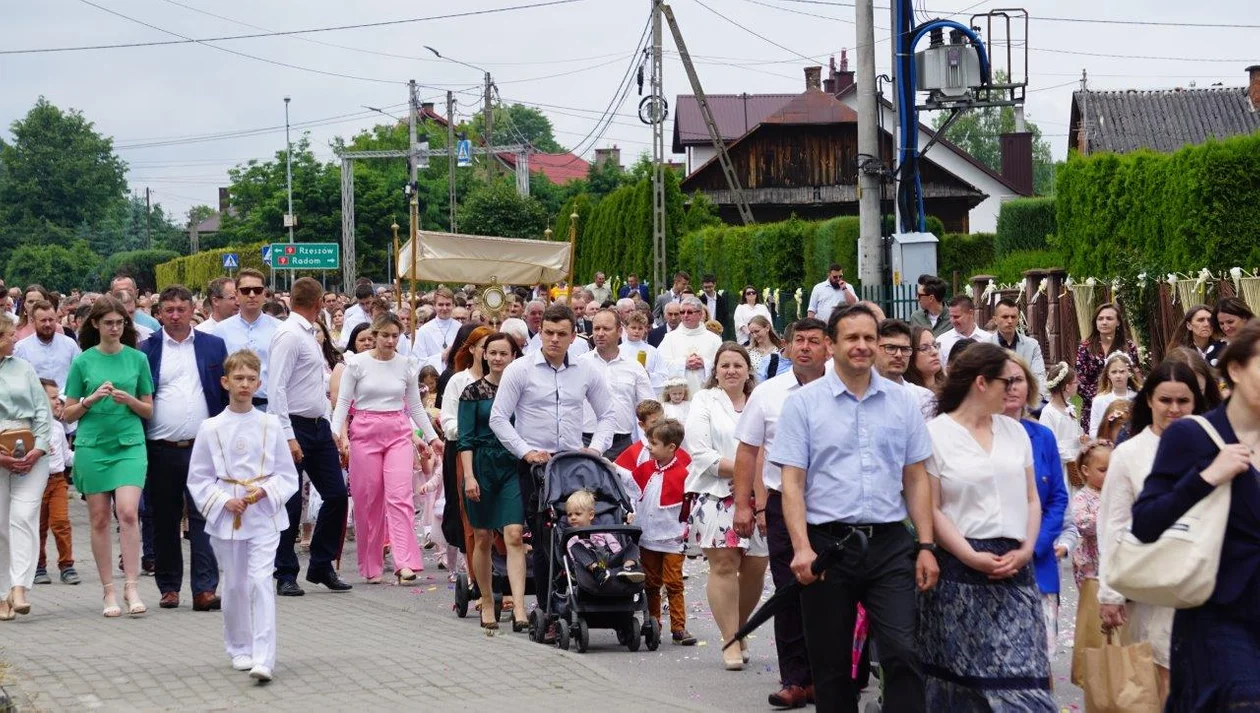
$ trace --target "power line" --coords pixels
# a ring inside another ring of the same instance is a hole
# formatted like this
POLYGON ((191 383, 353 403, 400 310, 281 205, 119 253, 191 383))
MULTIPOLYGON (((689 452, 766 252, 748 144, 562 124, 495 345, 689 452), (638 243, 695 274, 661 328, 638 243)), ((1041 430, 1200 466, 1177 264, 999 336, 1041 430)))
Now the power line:
MULTIPOLYGON (((192 135, 146 139, 138 139, 120 143, 114 146, 114 150, 127 150, 144 149, 198 143, 228 139, 251 137, 284 131, 284 125, 278 125, 196 135, 192 135)), ((362 111, 352 113, 293 123, 292 128, 312 128, 357 120, 376 113, 372 111, 362 111)), ((390 105, 384 108, 390 109, 405 105, 405 103, 390 105)))
POLYGON ((438 20, 455 19, 577 3, 585 0, 547 0, 540 2, 504 7, 384 21, 281 31, 275 31, 201 38, 196 39, 176 35, 180 40, 155 41, 21 49, 15 50, 0 50, 0 55, 54 53, 186 44, 308 34, 399 25, 438 20))
MULTIPOLYGON (((1196 28, 1229 29, 1241 28, 1246 29, 1260 29, 1260 25, 1250 24, 1199 22, 1187 22, 1144 20, 1129 20, 1113 19, 1030 15, 1030 19, 1048 22, 1079 23, 1090 24, 1148 26, 1183 28, 1189 27, 1196 28)), ((837 0, 781 0, 779 1, 811 5, 841 7, 855 7, 854 2, 844 2, 837 0)), ((944 12, 940 10, 928 10, 927 12, 937 14, 944 12)), ((877 7, 876 9, 887 10, 887 7, 877 7)), ((950 14, 960 14, 963 10, 950 14)))
POLYGON ((702 0, 694 0, 695 3, 721 19, 751 35, 810 62, 818 61, 816 58, 808 57, 753 30, 724 15, 703 2, 702 0))

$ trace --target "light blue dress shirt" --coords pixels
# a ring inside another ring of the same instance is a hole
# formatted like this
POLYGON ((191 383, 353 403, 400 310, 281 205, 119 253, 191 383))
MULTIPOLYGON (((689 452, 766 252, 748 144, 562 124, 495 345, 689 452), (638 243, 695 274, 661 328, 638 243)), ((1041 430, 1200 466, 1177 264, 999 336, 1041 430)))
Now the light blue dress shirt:
POLYGON ((268 361, 271 343, 281 323, 280 320, 262 312, 253 323, 249 323, 238 313, 217 324, 213 333, 224 341, 229 355, 242 349, 246 349, 256 354, 262 363, 262 372, 260 376, 260 386, 255 398, 267 398, 268 370, 268 361))
POLYGON ((44 343, 37 334, 32 334, 18 341, 13 355, 30 363, 34 368, 39 378, 51 379, 56 382, 59 390, 64 390, 71 363, 81 352, 79 345, 72 339, 59 330, 54 333, 51 342, 44 343))
POLYGON ((161 325, 158 320, 149 314, 139 310, 132 315, 133 323, 144 326, 150 330, 150 334, 161 329, 161 325))
POLYGON ((899 522, 908 516, 902 492, 903 467, 927 460, 932 454, 932 444, 922 416, 918 399, 908 390, 872 372, 870 386, 860 400, 851 393, 833 370, 787 397, 767 459, 778 466, 795 466, 806 470, 806 522, 812 524, 839 522, 850 524, 873 524, 899 522))

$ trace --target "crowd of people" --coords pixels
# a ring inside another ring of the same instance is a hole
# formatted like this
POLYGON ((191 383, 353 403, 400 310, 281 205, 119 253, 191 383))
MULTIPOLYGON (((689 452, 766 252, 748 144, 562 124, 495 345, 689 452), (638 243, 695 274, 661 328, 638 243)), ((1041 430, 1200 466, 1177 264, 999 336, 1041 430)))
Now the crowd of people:
MULTIPOLYGON (((407 296, 362 280, 343 296, 303 277, 281 292, 253 269, 213 280, 198 295, 177 284, 143 295, 130 277, 117 276, 106 293, 55 294, 37 285, 0 291, 8 307, 0 323, 0 622, 31 612, 34 585, 52 583, 45 542, 52 531, 59 581, 78 586, 68 512, 71 489, 85 499, 105 618, 146 615, 140 576, 153 575, 160 609, 181 607, 187 537, 192 607, 224 613, 226 651, 234 668, 271 681, 276 659, 274 596, 302 597, 300 552, 309 552, 304 582, 344 593, 361 584, 414 582, 431 547, 452 581, 461 570, 478 586, 481 629, 499 630, 490 582, 492 550, 503 547, 509 587, 503 598, 515 632, 528 631, 527 562, 532 561, 536 592, 546 592, 551 552, 537 540, 546 527, 535 469, 560 452, 584 450, 607 459, 633 500, 637 544, 609 537, 573 542, 567 552, 597 579, 643 583, 649 613, 679 646, 698 643, 687 627, 683 564, 702 557, 708 570, 705 599, 725 643, 748 621, 767 586, 805 585, 773 618, 780 683, 768 703, 852 712, 876 662, 885 710, 1056 710, 1049 665, 1059 648, 1060 561, 1069 560, 1080 599, 1074 647, 1079 651, 1107 633, 1150 644, 1169 711, 1260 707, 1260 588, 1260 359, 1260 324, 1238 298, 1190 308, 1164 362, 1144 369, 1119 305, 1100 304, 1073 363, 1046 365, 1038 338, 1021 332, 1019 304, 1001 299, 981 326, 976 305, 932 275, 918 279, 919 308, 904 322, 859 299, 839 264, 811 291, 807 313, 778 334, 775 313, 749 285, 732 306, 709 274, 695 291, 685 271, 656 297, 633 275, 615 292, 601 272, 591 284, 510 289, 502 311, 485 308, 474 285, 407 296), (1217 485, 1230 483, 1234 496, 1216 590, 1206 605, 1176 611, 1128 600, 1107 582, 1108 555, 1126 533, 1153 542, 1217 485), (360 582, 346 582, 339 563, 352 537, 360 582), (1203 413, 1228 444, 1222 448, 1183 416, 1203 413)), ((579 490, 565 504, 569 524, 583 527, 595 514, 591 495, 579 490)), ((726 670, 743 670, 754 654, 745 641, 712 652, 726 670)), ((554 640, 554 620, 536 638, 554 640)))

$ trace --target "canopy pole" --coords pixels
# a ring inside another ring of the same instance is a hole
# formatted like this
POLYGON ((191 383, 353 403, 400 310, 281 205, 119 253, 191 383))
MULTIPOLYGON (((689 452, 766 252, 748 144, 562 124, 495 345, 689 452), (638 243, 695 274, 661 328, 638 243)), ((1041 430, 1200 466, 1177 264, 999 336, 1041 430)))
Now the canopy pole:
POLYGON ((410 280, 411 295, 410 300, 412 309, 411 330, 411 344, 415 344, 418 322, 418 299, 416 279, 418 272, 418 197, 413 193, 410 203, 410 208, 412 216, 411 226, 411 245, 412 268, 410 280))
POLYGON ((394 266, 393 284, 396 297, 396 311, 401 311, 402 302, 401 281, 398 275, 400 268, 400 251, 398 230, 400 226, 394 221, 391 226, 393 236, 394 266))
POLYGON ((571 297, 573 289, 575 251, 576 243, 576 226, 579 216, 575 211, 570 216, 569 237, 568 235, 569 247, 569 262, 567 274, 567 286, 571 297))

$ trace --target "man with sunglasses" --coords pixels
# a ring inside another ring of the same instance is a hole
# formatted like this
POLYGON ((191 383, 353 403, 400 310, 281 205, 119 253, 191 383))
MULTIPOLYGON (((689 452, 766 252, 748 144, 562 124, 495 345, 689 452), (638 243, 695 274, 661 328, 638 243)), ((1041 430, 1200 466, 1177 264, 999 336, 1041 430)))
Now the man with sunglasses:
POLYGON ((946 283, 937 276, 925 273, 918 278, 917 291, 917 300, 920 308, 912 313, 910 317, 910 324, 921 326, 931 331, 935 337, 939 337, 949 331, 952 327, 944 302, 947 289, 946 283))
POLYGON ((265 410, 267 406, 268 362, 271 341, 280 325, 281 321, 261 311, 265 302, 265 279, 262 272, 245 267, 238 272, 236 282, 236 292, 239 304, 239 312, 218 324, 213 332, 226 343, 228 355, 244 348, 259 356, 262 371, 259 387, 253 399, 255 406, 265 410))
POLYGON ((912 329, 908 323, 896 319, 884 319, 878 326, 878 338, 875 362, 876 369, 881 376, 910 390, 916 397, 921 407, 925 422, 934 414, 935 395, 931 390, 905 380, 904 375, 914 357, 915 351, 912 345, 912 329))
POLYGON ((808 305, 807 316, 827 322, 835 309, 848 305, 856 304, 859 300, 851 285, 845 282, 842 265, 833 262, 829 267, 828 279, 815 285, 811 292, 808 305))

